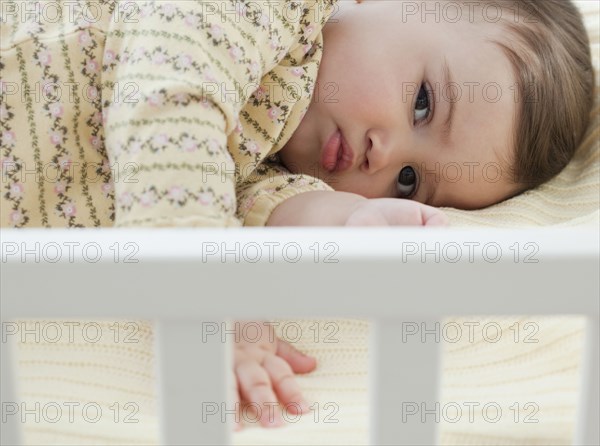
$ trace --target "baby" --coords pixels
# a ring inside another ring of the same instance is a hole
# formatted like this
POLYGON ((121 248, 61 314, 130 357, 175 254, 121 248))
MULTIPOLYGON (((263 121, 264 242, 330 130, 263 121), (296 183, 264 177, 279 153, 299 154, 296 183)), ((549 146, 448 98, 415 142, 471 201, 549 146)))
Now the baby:
MULTIPOLYGON (((243 2, 234 0, 209 2, 174 1, 106 2, 97 21, 82 13, 87 2, 74 6, 76 13, 49 21, 44 14, 22 15, 17 2, 2 2, 1 104, 3 185, 1 226, 26 227, 152 226, 446 225, 447 219, 438 207, 480 209, 507 199, 553 178, 569 162, 587 126, 595 88, 588 39, 579 13, 570 1, 482 0, 476 2, 367 0, 362 2, 328 0, 243 2)), ((316 362, 265 331, 259 343, 241 340, 235 345, 234 366, 237 398, 255 402, 297 402, 301 411, 309 410, 293 375, 314 369, 316 362)), ((262 426, 283 424, 282 416, 263 413, 262 426)))

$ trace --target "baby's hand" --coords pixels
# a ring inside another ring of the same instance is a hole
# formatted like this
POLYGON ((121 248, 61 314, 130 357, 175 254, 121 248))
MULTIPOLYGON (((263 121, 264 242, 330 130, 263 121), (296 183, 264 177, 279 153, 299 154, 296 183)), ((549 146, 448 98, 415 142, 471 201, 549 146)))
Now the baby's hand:
MULTIPOLYGON (((316 361, 313 357, 305 356, 288 343, 276 337, 272 326, 263 322, 235 321, 236 339, 240 341, 234 344, 234 377, 235 387, 234 394, 236 403, 243 401, 257 404, 260 409, 260 424, 265 427, 275 427, 285 424, 280 411, 284 408, 291 413, 298 414, 306 413, 310 410, 307 402, 303 397, 299 386, 294 377, 294 373, 306 373, 312 371, 316 366, 316 361), (282 406, 272 406, 279 401, 282 406)), ((242 427, 241 423, 236 423, 235 429, 239 431, 242 427)), ((241 407, 238 403, 235 407, 241 407)))
POLYGON ((285 200, 277 206, 271 214, 266 224, 268 226, 416 226, 447 226, 448 220, 445 214, 436 208, 411 200, 391 198, 382 198, 368 199, 356 194, 338 191, 312 191, 298 194, 285 200))
POLYGON ((448 220, 446 215, 438 209, 412 200, 387 198, 381 198, 377 199, 369 199, 358 202, 355 207, 346 220, 345 226, 403 226, 407 225, 426 226, 444 226, 448 224, 448 220))

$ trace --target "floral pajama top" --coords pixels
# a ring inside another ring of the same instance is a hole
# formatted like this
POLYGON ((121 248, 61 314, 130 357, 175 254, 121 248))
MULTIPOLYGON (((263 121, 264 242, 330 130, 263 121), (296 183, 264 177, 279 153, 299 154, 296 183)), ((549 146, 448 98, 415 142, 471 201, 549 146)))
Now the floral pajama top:
POLYGON ((52 2, 3 0, 1 11, 0 84, 2 95, 0 114, 2 184, 0 225, 6 227, 170 226, 263 226, 274 208, 285 199, 305 191, 333 189, 317 178, 292 174, 276 163, 273 155, 286 144, 307 110, 314 90, 323 48, 322 28, 336 8, 337 0, 263 1, 217 0, 141 1, 89 0, 52 2))

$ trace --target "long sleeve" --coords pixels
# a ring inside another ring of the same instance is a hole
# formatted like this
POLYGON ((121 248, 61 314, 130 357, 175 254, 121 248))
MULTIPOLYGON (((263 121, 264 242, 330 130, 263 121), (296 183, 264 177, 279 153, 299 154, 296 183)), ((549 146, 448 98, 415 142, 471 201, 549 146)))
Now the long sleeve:
POLYGON ((298 37, 304 35, 303 22, 289 13, 295 9, 302 14, 319 14, 323 2, 284 2, 276 1, 244 3, 236 0, 211 2, 182 0, 135 2, 135 11, 123 7, 115 11, 107 33, 103 62, 103 114, 107 153, 115 176, 116 226, 237 226, 235 182, 239 167, 228 149, 227 138, 236 126, 240 112, 250 96, 258 87, 262 76, 274 67, 292 50, 302 44, 298 37))
POLYGON ((265 226, 273 210, 285 200, 301 193, 312 191, 334 191, 331 187, 322 181, 307 175, 292 174, 278 164, 270 162, 266 162, 257 168, 253 175, 237 187, 238 205, 237 216, 244 226, 265 226))

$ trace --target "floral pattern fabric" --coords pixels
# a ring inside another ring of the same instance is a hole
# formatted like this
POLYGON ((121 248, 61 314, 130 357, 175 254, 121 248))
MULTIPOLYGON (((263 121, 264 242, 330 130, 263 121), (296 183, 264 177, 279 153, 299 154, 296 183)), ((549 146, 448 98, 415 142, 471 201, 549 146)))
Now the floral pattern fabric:
POLYGON ((2 188, 1 225, 14 227, 163 226, 221 226, 264 225, 275 206, 299 192, 332 189, 316 178, 292 174, 276 162, 274 154, 283 147, 299 124, 312 98, 323 48, 321 29, 333 12, 337 0, 275 1, 120 1, 61 2, 54 15, 44 1, 8 1, 3 9, 0 62, 0 88, 3 98, 0 109, 2 188))

